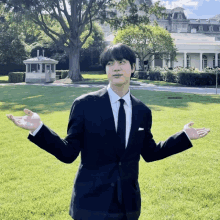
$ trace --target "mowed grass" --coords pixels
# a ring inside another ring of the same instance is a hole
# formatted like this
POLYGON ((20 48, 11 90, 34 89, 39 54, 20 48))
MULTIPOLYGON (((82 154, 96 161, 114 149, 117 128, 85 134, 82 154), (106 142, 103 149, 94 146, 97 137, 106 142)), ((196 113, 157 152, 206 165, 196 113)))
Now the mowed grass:
MULTIPOLYGON (((204 138, 192 141, 194 147, 184 152, 156 162, 147 163, 141 158, 140 162, 139 179, 142 201, 141 215, 140 220, 185 220, 209 219, 216 220, 220 219, 220 165, 219 161, 220 155, 219 123, 220 95, 201 95, 139 90, 130 90, 133 94, 151 108, 153 119, 152 132, 156 142, 164 141, 171 135, 181 130, 186 123, 193 121, 196 128, 205 127, 210 128, 211 132, 204 138)), ((80 162, 80 156, 71 164, 62 163, 53 156, 38 147, 27 139, 29 132, 17 127, 7 119, 6 114, 12 114, 16 116, 24 115, 23 109, 27 108, 39 114, 42 121, 62 138, 65 138, 70 110, 73 100, 82 94, 97 90, 96 88, 52 87, 36 86, 32 85, 20 86, 0 86, 0 128, 1 132, 0 149, 0 220, 72 220, 68 213, 74 179, 80 162)))

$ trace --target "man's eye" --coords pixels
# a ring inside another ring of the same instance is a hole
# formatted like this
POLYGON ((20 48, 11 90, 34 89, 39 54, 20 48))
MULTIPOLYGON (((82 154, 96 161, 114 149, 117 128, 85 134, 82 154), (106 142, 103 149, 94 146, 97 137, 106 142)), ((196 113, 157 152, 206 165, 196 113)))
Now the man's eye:
POLYGON ((124 64, 126 62, 123 60, 119 62, 122 64, 124 64))
POLYGON ((108 62, 107 65, 112 65, 114 63, 112 62, 108 62))

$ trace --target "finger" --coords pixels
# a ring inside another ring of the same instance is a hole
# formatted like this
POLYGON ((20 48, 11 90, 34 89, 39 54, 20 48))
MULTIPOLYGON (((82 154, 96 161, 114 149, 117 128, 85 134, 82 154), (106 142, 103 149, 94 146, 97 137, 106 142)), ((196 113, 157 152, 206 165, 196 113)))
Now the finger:
POLYGON ((199 135, 199 138, 201 138, 207 135, 209 133, 206 133, 199 135))
POLYGON ((16 126, 23 128, 23 125, 17 121, 17 120, 13 118, 12 121, 16 126))
POLYGON ((199 128, 201 129, 196 129, 196 131, 206 131, 208 129, 204 128, 199 128))
POLYGON ((33 112, 32 111, 28 109, 24 109, 25 114, 29 115, 27 116, 32 116, 33 114, 33 112))
POLYGON ((194 123, 195 122, 192 122, 188 123, 188 126, 192 126, 194 123))

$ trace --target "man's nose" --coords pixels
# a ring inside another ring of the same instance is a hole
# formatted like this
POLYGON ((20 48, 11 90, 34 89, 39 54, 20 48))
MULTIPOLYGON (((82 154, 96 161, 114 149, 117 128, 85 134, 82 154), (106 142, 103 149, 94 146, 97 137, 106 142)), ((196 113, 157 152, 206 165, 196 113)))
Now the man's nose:
POLYGON ((113 66, 113 70, 116 71, 121 69, 121 65, 117 62, 115 62, 113 66))

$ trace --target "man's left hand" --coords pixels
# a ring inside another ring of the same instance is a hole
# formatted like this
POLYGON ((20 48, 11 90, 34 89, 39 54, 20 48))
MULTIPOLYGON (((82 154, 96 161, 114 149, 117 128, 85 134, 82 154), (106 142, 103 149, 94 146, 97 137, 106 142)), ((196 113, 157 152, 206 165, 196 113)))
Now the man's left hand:
POLYGON ((191 122, 185 125, 183 130, 187 133, 188 137, 192 140, 193 139, 198 139, 203 137, 207 135, 210 131, 210 129, 203 128, 197 129, 193 129, 195 128, 189 127, 191 126, 195 123, 191 122))

